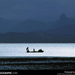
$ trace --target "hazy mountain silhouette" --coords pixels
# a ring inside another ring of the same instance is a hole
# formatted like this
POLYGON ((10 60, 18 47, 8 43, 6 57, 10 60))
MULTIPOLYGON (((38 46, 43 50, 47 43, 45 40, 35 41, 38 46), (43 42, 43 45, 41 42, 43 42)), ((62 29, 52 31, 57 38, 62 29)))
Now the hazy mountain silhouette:
POLYGON ((62 15, 61 13, 59 20, 54 22, 45 23, 45 22, 38 21, 29 19, 24 21, 12 28, 12 32, 28 32, 39 31, 43 31, 41 32, 45 31, 52 30, 56 28, 63 27, 61 26, 72 25, 70 24, 74 25, 75 23, 75 18, 69 18, 63 13, 62 15))
MULTIPOLYGON (((69 25, 72 25, 72 27, 75 25, 75 18, 68 18, 64 13, 60 15, 59 20, 58 20, 54 22, 49 22, 47 23, 39 21, 29 19, 27 20, 21 21, 23 22, 16 21, 12 21, 1 18, 0 19, 0 34, 2 32, 6 32, 4 33, 9 32, 11 31, 12 32, 22 32, 26 33, 31 32, 43 32, 52 33, 50 32, 54 33, 55 29, 56 30, 62 29, 62 26, 64 31, 64 27, 69 25)), ((70 30, 70 27, 68 30, 68 27, 67 27, 68 31, 69 29, 71 32, 72 28, 70 30)))
POLYGON ((43 30, 47 30, 49 28, 45 25, 48 25, 44 22, 33 20, 29 19, 27 20, 26 20, 17 25, 13 28, 12 27, 12 32, 26 32, 24 33, 28 32, 39 31, 43 30))
POLYGON ((56 28, 50 31, 51 32, 55 34, 60 34, 58 35, 62 34, 71 35, 75 35, 75 25, 67 25, 65 26, 61 26, 63 27, 56 28))
POLYGON ((0 17, 0 33, 5 33, 11 31, 9 30, 12 26, 13 27, 20 22, 18 21, 13 21, 5 19, 4 19, 0 17))
POLYGON ((0 19, 0 43, 60 43, 58 42, 63 43, 75 43, 75 18, 68 18, 64 13, 62 14, 61 14, 58 21, 45 23, 45 22, 38 21, 29 19, 22 22, 14 21, 12 21, 1 18, 0 19), (2 33, 1 35, 1 32, 6 32, 4 33, 2 33), (6 33, 7 31, 9 33, 6 33))
POLYGON ((58 21, 54 22, 53 23, 50 28, 51 29, 47 30, 47 33, 62 34, 74 34, 75 32, 75 18, 70 18, 66 17, 66 15, 65 14, 61 14, 60 17, 60 19, 58 21))
POLYGON ((48 30, 54 30, 52 29, 58 28, 64 26, 68 25, 66 26, 71 25, 75 25, 75 18, 69 18, 63 13, 62 15, 61 13, 59 20, 52 23, 53 24, 49 23, 48 24, 50 25, 50 29, 48 30))
POLYGON ((67 17, 63 12, 60 16, 60 20, 66 20, 67 18, 67 17))

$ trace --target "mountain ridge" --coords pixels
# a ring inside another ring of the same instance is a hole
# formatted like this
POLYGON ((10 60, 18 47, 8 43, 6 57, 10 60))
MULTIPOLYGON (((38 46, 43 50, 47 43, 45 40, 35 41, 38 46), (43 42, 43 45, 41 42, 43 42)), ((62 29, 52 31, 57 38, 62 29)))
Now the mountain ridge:
POLYGON ((74 29, 71 29, 74 28, 75 28, 74 24, 75 26, 75 18, 69 18, 63 13, 62 13, 59 18, 59 20, 52 22, 48 22, 48 23, 35 20, 30 19, 22 21, 23 22, 18 22, 17 25, 15 21, 15 23, 4 19, 2 18, 1 18, 0 22, 1 20, 0 24, 1 24, 0 27, 0 33, 3 32, 5 33, 10 32, 22 32, 26 33, 31 32, 35 32, 42 33, 40 32, 45 33, 43 32, 49 33, 53 33, 57 34, 58 31, 58 35, 60 31, 61 32, 64 34, 64 32, 65 34, 64 29, 66 30, 67 29, 68 31, 68 35, 70 32, 69 31, 70 29, 71 33, 74 33, 75 32, 74 29), (1 21, 2 20, 3 20, 3 22, 1 21), (67 26, 71 26, 69 27, 67 26), (6 21, 8 22, 5 22, 6 21), (65 28, 66 26, 66 29, 65 28), (72 26, 72 28, 71 27, 72 26))

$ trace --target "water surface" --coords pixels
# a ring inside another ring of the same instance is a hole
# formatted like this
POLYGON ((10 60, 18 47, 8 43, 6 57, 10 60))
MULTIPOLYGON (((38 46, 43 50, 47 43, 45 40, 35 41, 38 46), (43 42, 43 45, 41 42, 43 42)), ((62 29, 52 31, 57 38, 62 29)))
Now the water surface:
POLYGON ((10 43, 12 44, 8 43, 1 43, 0 46, 0 54, 1 58, 3 56, 26 56, 24 57, 29 56, 27 57, 31 56, 29 57, 36 56, 48 56, 57 57, 55 56, 60 57, 75 57, 75 43, 10 43), (29 47, 29 50, 32 51, 33 49, 34 48, 36 49, 34 50, 43 49, 44 51, 44 53, 27 53, 26 51, 26 47, 29 47))

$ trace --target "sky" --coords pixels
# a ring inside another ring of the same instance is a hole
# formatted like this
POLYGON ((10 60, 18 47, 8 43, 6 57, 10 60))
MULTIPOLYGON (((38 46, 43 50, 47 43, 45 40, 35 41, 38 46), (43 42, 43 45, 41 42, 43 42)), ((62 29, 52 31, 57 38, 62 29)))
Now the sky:
POLYGON ((45 21, 45 22, 58 20, 61 14, 64 13, 65 13, 67 17, 75 17, 75 0, 0 0, 0 17, 7 19, 9 19, 13 20, 11 19, 16 20, 23 20, 32 19, 41 21, 45 21))

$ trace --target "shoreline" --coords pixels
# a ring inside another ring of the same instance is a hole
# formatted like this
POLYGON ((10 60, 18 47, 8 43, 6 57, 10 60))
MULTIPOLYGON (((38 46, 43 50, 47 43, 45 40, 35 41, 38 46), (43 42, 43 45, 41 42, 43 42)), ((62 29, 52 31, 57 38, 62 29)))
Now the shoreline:
POLYGON ((30 60, 38 61, 42 61, 45 60, 43 61, 48 60, 59 60, 66 61, 64 60, 70 61, 68 60, 75 61, 75 57, 48 57, 50 56, 46 57, 45 56, 43 57, 38 57, 40 56, 36 57, 32 56, 34 57, 27 57, 21 56, 23 57, 18 56, 16 57, 0 57, 0 61, 17 61, 30 60))
POLYGON ((10 59, 15 58, 75 58, 75 57, 71 56, 0 56, 0 59, 4 58, 2 59, 8 58, 12 58, 10 59))

